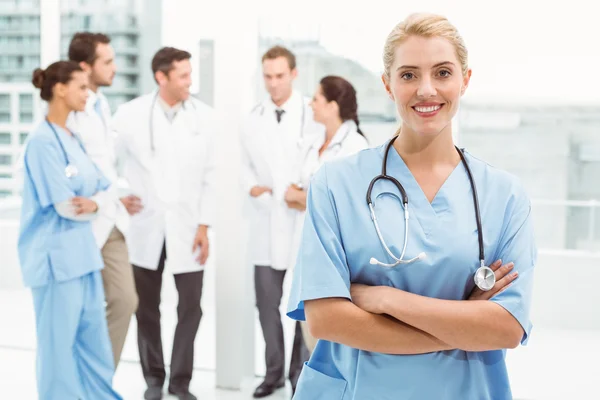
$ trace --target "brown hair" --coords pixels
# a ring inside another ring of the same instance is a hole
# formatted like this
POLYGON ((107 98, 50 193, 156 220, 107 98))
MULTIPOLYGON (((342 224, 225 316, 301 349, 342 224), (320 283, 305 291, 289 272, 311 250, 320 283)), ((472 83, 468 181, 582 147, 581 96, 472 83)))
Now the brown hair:
POLYGON ((69 46, 68 53, 69 60, 77 62, 77 63, 84 62, 92 66, 97 58, 96 49, 99 44, 110 44, 110 39, 108 36, 101 33, 81 32, 77 32, 72 38, 69 46))
POLYGON ((73 61, 59 61, 52 64, 46 69, 44 70, 40 68, 35 69, 32 76, 32 83, 36 88, 41 89, 40 96, 43 100, 48 101, 52 100, 53 96, 53 89, 55 85, 59 83, 66 84, 71 81, 73 72, 79 71, 83 71, 79 64, 73 61))
POLYGON ((159 71, 163 72, 166 76, 174 68, 173 63, 177 61, 187 60, 191 58, 191 54, 186 51, 171 47, 164 47, 157 51, 157 52, 154 56, 151 63, 152 71, 154 75, 159 71))
POLYGON ((326 76, 320 80, 321 92, 328 102, 335 101, 338 105, 339 111, 339 115, 342 121, 352 120, 356 123, 358 133, 364 136, 363 132, 359 129, 358 108, 356 91, 352 84, 342 77, 336 76, 326 76))
POLYGON ((291 71, 296 68, 296 58, 294 54, 288 49, 282 46, 274 46, 265 53, 262 58, 262 63, 266 60, 272 60, 281 57, 283 57, 287 59, 291 71))

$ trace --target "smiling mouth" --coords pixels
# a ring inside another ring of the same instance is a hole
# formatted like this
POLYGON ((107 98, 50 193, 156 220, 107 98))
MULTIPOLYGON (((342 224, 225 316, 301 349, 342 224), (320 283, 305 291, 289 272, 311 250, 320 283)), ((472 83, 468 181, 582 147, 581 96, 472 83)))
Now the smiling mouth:
POLYGON ((439 111, 444 105, 445 104, 437 104, 439 105, 423 106, 414 106, 412 107, 418 115, 425 117, 430 117, 436 115, 439 111))

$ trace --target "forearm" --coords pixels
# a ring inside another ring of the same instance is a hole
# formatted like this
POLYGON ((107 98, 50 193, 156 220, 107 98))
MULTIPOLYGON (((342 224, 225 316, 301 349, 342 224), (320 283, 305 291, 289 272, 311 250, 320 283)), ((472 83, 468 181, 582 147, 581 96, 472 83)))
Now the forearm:
POLYGON ((490 301, 467 301, 445 300, 425 297, 388 287, 382 287, 382 312, 432 335, 453 347, 468 351, 484 351, 517 347, 523 334, 523 330, 515 318, 498 304, 490 301))
POLYGON ((80 222, 93 220, 97 217, 97 213, 93 213, 77 214, 74 207, 71 202, 71 200, 67 200, 59 203, 54 204, 54 207, 57 213, 63 218, 71 220, 80 222))
POLYGON ((346 345, 353 348, 371 352, 403 355, 428 353, 452 349, 451 347, 429 334, 387 316, 372 314, 361 309, 348 300, 339 298, 325 299, 305 301, 305 314, 311 334, 317 338, 346 345))

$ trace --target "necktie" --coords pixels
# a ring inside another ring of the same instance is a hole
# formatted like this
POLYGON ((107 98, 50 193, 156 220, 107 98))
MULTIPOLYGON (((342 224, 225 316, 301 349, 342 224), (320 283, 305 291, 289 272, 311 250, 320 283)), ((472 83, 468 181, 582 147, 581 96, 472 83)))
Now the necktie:
POLYGON ((282 116, 285 112, 286 111, 281 109, 276 109, 275 111, 278 124, 279 123, 281 122, 281 118, 282 116))

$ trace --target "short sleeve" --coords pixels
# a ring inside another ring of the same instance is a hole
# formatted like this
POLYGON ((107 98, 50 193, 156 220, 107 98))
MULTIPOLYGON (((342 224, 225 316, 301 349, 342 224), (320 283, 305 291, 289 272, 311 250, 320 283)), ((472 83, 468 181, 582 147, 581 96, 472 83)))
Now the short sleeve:
POLYGON ((288 306, 288 316, 297 320, 305 320, 304 309, 304 301, 325 298, 345 298, 350 299, 350 278, 345 251, 342 244, 338 220, 334 201, 327 184, 327 166, 323 166, 315 176, 309 187, 307 198, 307 209, 299 252, 295 268, 288 306))
POLYGON ((53 204, 62 202, 71 199, 75 194, 65 173, 66 166, 65 161, 61 156, 61 152, 57 144, 53 143, 52 140, 40 137, 37 137, 29 142, 26 149, 25 158, 25 169, 33 184, 41 207, 45 208, 53 204))
POLYGON ((524 190, 520 189, 509 206, 513 210, 509 210, 504 232, 499 243, 497 255, 494 259, 501 259, 503 263, 514 262, 514 271, 520 273, 518 277, 507 290, 492 298, 491 300, 506 309, 522 326, 524 333, 521 343, 526 344, 532 329, 532 324, 530 320, 530 314, 535 266, 537 261, 537 249, 535 244, 530 202, 524 190))

